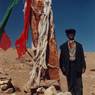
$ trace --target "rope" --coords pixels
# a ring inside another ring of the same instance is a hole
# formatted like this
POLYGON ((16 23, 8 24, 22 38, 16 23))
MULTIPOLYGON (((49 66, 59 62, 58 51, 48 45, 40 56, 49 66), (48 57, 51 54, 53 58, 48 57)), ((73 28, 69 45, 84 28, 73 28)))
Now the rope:
POLYGON ((40 82, 41 73, 42 69, 47 69, 46 60, 46 53, 48 41, 49 27, 50 29, 49 24, 50 21, 49 16, 52 15, 53 17, 51 6, 51 0, 44 0, 44 11, 41 16, 41 18, 39 22, 38 29, 39 36, 38 40, 38 44, 36 48, 32 42, 32 52, 36 50, 36 54, 34 55, 33 53, 32 56, 33 54, 32 58, 33 56, 32 64, 33 62, 33 67, 31 72, 30 73, 30 79, 28 81, 27 86, 28 88, 35 83, 36 83, 37 86, 39 86, 40 82))

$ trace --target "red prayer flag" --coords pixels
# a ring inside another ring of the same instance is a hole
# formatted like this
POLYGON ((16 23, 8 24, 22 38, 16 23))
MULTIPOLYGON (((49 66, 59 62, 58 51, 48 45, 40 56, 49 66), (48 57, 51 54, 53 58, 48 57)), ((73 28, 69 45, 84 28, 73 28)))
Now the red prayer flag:
POLYGON ((30 17, 31 1, 33 0, 26 0, 27 5, 25 10, 24 21, 24 28, 20 37, 20 38, 16 40, 16 43, 15 43, 18 55, 19 58, 23 56, 26 52, 26 47, 27 49, 26 45, 28 38, 28 34, 30 22, 29 23, 30 17))
POLYGON ((4 32, 3 31, 2 36, 0 39, 0 48, 5 49, 3 50, 7 50, 11 45, 11 41, 7 34, 4 32))

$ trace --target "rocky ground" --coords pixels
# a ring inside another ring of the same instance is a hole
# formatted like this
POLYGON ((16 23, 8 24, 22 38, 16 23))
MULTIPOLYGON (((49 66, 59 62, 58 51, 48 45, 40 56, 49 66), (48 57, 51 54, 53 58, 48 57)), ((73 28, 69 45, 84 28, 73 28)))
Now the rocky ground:
MULTIPOLYGON (((30 59, 27 55, 26 59, 22 59, 20 62, 17 58, 16 50, 12 48, 11 48, 6 51, 6 52, 1 49, 0 50, 0 71, 2 71, 6 73, 10 78, 11 76, 12 81, 11 81, 16 90, 16 92, 12 94, 10 94, 3 92, 5 93, 0 93, 0 95, 25 95, 23 91, 24 86, 27 81, 29 77, 29 73, 31 69, 31 64, 29 64, 30 59)), ((84 95, 95 95, 95 59, 94 61, 95 57, 95 53, 87 52, 89 53, 85 53, 87 65, 87 69, 85 74, 83 74, 83 81, 84 91, 84 95)), ((63 91, 67 91, 66 80, 64 76, 63 76, 61 72, 60 71, 61 86, 63 91)))

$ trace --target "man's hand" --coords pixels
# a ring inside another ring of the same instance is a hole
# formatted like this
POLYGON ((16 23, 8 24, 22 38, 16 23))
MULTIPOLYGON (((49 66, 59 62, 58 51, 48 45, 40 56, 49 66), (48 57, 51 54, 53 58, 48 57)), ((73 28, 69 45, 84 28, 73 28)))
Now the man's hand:
POLYGON ((83 68, 82 71, 82 73, 85 73, 85 68, 83 68))
POLYGON ((66 71, 64 67, 61 68, 63 69, 61 69, 63 74, 66 75, 66 71))

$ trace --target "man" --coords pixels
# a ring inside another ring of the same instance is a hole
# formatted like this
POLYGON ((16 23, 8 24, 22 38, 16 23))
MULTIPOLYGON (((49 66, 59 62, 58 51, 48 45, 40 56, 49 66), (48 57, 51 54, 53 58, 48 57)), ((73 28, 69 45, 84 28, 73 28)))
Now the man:
POLYGON ((68 29, 65 31, 68 39, 69 40, 60 46, 61 51, 60 58, 60 67, 63 73, 66 77, 67 78, 68 90, 69 91, 73 94, 71 95, 83 95, 83 91, 82 78, 82 73, 84 73, 86 69, 86 64, 84 54, 82 45, 76 41, 75 41, 74 37, 75 38, 76 31, 73 29, 68 29))

